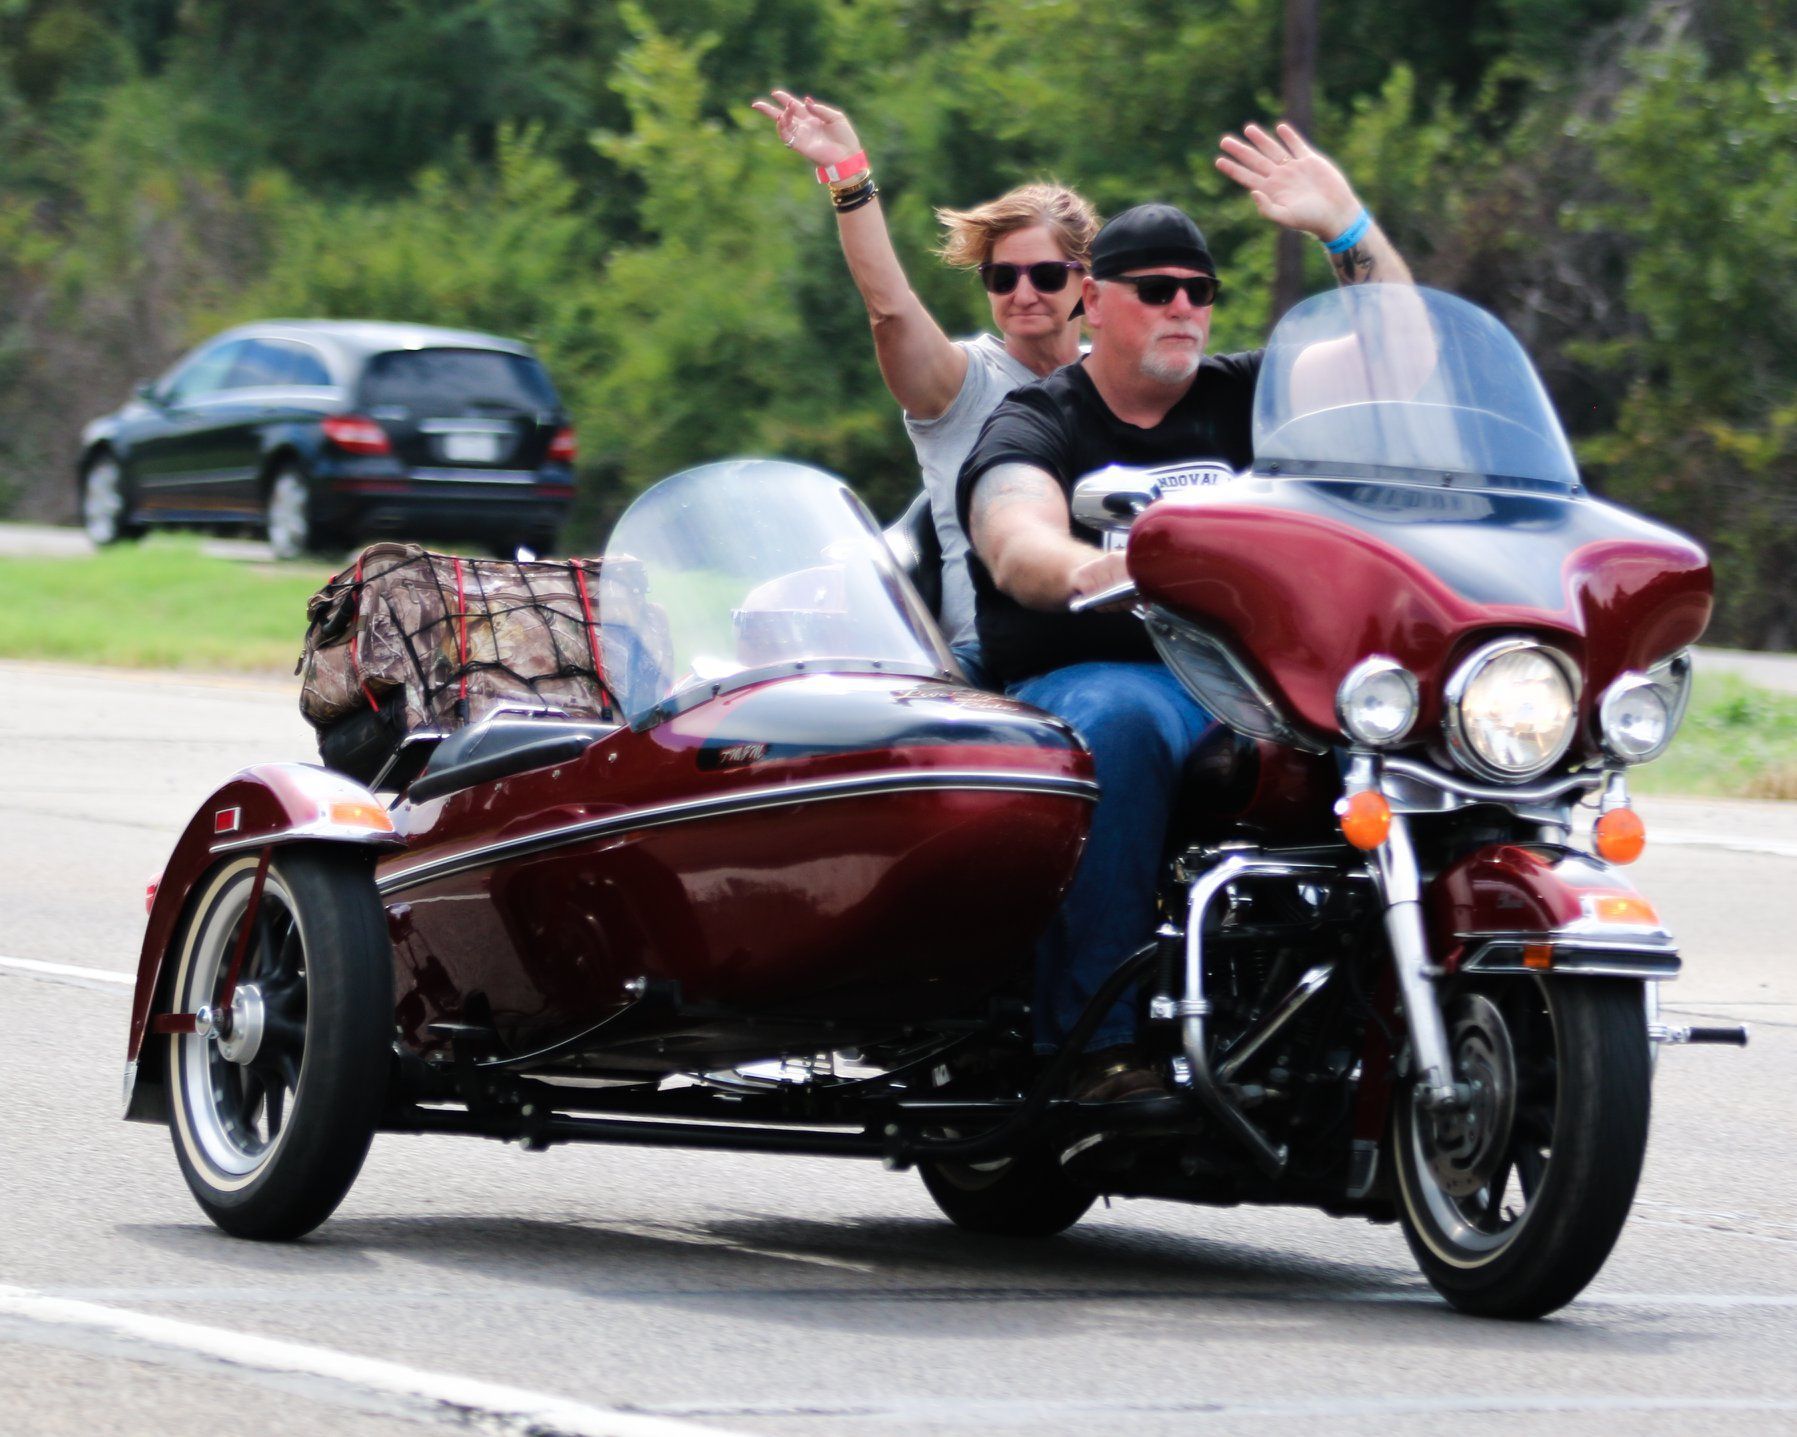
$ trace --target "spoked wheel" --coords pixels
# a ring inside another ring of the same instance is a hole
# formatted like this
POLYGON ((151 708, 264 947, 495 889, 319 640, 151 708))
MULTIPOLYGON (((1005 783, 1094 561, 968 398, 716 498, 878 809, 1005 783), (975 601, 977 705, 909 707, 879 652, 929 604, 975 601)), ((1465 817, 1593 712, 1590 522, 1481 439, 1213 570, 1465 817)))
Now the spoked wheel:
POLYGON ((1043 1151, 978 1163, 919 1162, 918 1170, 928 1191, 942 1212, 958 1227, 983 1234, 1025 1237, 1047 1237, 1060 1233, 1077 1222, 1094 1203, 1097 1193, 1068 1179, 1053 1156, 1043 1151))
POLYGON ((1470 1085, 1474 1098, 1468 1109, 1430 1113, 1407 1091, 1395 1105, 1391 1135, 1405 1235, 1427 1279, 1453 1306, 1468 1313, 1509 1318, 1538 1318, 1570 1302, 1602 1267, 1627 1217, 1643 1163, 1649 1120, 1651 1067, 1640 985, 1636 982, 1578 978, 1553 982, 1507 979, 1453 993, 1443 1008, 1458 1082, 1470 1085))
MULTIPOLYGON (((393 1006, 391 958, 383 914, 366 858, 328 850, 296 847, 280 851, 269 867, 235 996, 227 1010, 216 1011, 210 1033, 171 1037, 168 1050, 173 1139, 181 1170, 204 1212, 224 1231, 244 1238, 292 1239, 311 1231, 335 1210, 358 1174, 381 1114, 388 1080, 393 1006)), ((216 1009, 250 901, 258 859, 248 855, 224 863, 205 882, 182 939, 172 998, 176 1012, 216 1009)))

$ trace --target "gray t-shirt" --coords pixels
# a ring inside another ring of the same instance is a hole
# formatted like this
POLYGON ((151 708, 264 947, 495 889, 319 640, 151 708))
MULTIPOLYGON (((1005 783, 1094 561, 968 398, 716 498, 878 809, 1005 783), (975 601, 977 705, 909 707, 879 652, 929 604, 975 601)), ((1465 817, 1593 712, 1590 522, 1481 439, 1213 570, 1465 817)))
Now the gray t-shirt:
POLYGON ((970 543, 957 518, 956 485, 960 469, 990 412, 1013 390, 1036 381, 1038 375, 1006 351, 1001 340, 988 333, 955 342, 967 353, 968 365, 962 386, 948 409, 935 419, 921 420, 905 415, 905 424, 919 459, 943 556, 941 628, 952 645, 975 640, 973 586, 966 566, 970 543))

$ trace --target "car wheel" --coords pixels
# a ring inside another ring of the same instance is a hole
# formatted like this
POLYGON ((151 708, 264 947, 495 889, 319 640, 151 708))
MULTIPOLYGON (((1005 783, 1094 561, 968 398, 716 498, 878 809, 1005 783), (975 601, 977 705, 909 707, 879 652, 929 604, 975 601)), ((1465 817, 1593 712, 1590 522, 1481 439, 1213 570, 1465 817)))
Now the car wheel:
POLYGON ((81 493, 81 514, 84 531, 97 548, 142 537, 144 526, 131 520, 132 497, 128 482, 117 459, 108 454, 96 458, 83 473, 81 493))
POLYGON ((304 474, 296 467, 281 468, 269 485, 265 500, 264 526, 267 539, 275 558, 283 560, 299 559, 315 547, 319 540, 311 521, 310 493, 304 474))
POLYGON ((172 1136, 180 1168, 201 1208, 221 1230, 246 1239, 289 1240, 313 1230, 336 1209, 360 1170, 383 1110, 391 1067, 392 959, 383 913, 366 856, 318 847, 281 848, 268 867, 234 999, 222 1014, 216 1009, 249 909, 259 857, 249 853, 222 863, 201 886, 178 953, 172 997, 175 1012, 215 1011, 209 1033, 171 1036, 167 1050, 172 1136))

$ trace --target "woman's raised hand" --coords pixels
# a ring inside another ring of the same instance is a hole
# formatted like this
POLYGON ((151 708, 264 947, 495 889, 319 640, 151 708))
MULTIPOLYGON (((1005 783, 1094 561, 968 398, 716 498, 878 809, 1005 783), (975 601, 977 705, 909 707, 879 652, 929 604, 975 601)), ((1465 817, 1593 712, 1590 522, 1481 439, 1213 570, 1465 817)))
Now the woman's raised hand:
POLYGON ((808 97, 801 98, 782 90, 771 91, 772 100, 756 99, 751 107, 774 120, 778 136, 786 146, 818 166, 833 164, 856 153, 861 146, 845 114, 808 97))

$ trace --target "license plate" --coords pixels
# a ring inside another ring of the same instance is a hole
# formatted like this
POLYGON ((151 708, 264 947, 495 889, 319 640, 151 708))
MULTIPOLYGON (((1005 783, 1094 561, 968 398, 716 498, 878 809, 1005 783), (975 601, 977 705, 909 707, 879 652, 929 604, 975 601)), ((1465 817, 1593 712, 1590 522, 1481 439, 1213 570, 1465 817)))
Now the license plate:
POLYGON ((500 436, 487 432, 451 433, 440 436, 444 458, 450 462, 471 463, 494 463, 500 456, 500 436))

